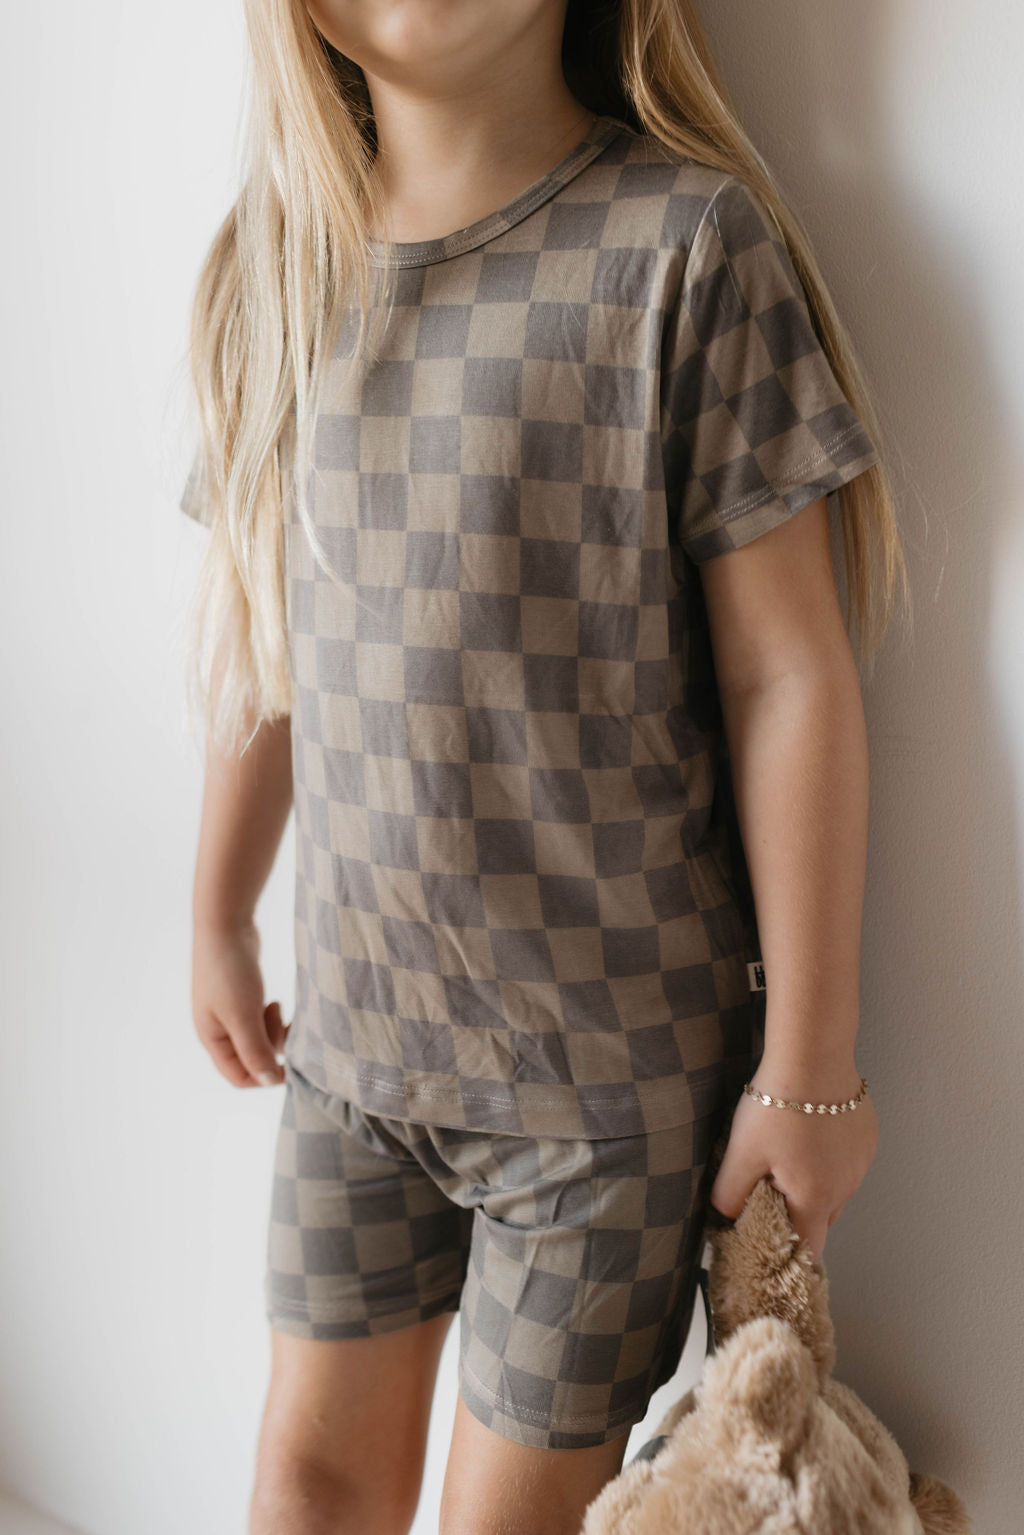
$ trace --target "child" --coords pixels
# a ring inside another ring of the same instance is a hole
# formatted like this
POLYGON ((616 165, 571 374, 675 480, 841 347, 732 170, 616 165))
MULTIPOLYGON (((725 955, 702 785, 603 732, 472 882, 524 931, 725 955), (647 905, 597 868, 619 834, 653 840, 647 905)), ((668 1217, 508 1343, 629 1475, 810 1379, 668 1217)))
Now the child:
POLYGON ((853 1062, 866 833, 864 711, 829 557, 827 496, 840 493, 852 611, 870 660, 906 579, 872 408, 807 243, 732 111, 689 1, 459 3, 248 0, 255 83, 250 162, 239 198, 212 245, 196 294, 191 350, 202 437, 181 507, 210 530, 199 587, 193 692, 205 711, 209 759, 194 892, 194 1023, 218 1070, 238 1087, 284 1081, 265 1288, 273 1356, 250 1514, 250 1532, 405 1532, 416 1509, 437 1357, 454 1312, 460 1311, 459 1399, 443 1497, 443 1535, 567 1535, 622 1460, 628 1432, 677 1365, 690 1320, 707 1205, 733 1217, 762 1173, 786 1193, 794 1223, 816 1248, 873 1159, 878 1123, 853 1062), (297 840, 295 1016, 264 1000, 253 914, 294 802, 297 840), (778 1113, 752 1091, 833 1111, 778 1113), (729 1143, 711 1188, 709 1151, 726 1123, 729 1143))

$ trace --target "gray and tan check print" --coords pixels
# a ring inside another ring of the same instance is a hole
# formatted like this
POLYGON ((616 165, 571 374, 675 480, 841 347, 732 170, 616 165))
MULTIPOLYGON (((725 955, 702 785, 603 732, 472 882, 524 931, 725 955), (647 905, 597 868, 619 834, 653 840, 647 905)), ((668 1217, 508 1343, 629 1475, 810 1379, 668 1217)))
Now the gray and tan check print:
MULTIPOLYGON (((748 875, 738 835, 699 566, 751 540, 872 465, 879 455, 829 369, 786 249, 748 188, 604 116, 571 154, 509 207, 446 239, 399 246, 392 315, 379 358, 353 367, 351 315, 328 360, 310 491, 316 524, 340 586, 318 566, 286 495, 286 588, 295 701, 292 724, 297 847, 296 1003, 287 1056, 307 1079, 378 1114, 535 1137, 628 1137, 701 1119, 740 1088, 764 996, 750 995, 746 963, 760 954, 748 875)), ((181 506, 202 520, 203 503, 191 475, 181 506)))
POLYGON ((501 1436, 544 1448, 581 1448, 615 1438, 644 1417, 652 1393, 675 1373, 692 1314, 712 1146, 729 1110, 640 1136, 574 1140, 498 1134, 386 1118, 361 1111, 350 1099, 323 1092, 288 1068, 276 1149, 265 1293, 266 1314, 274 1327, 312 1340, 369 1337, 460 1310, 459 1387, 472 1413, 501 1436))

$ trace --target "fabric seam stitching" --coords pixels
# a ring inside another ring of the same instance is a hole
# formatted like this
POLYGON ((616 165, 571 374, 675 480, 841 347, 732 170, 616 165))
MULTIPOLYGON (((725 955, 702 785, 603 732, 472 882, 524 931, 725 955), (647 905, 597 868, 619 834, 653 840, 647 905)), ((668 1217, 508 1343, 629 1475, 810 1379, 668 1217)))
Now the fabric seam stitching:
MULTIPOLYGON (((503 217, 497 213, 488 220, 485 227, 472 236, 440 237, 440 242, 445 248, 436 255, 427 253, 437 242, 431 240, 414 243, 423 248, 418 252, 393 255, 391 263, 393 267, 423 266, 445 261, 474 249, 509 231, 555 195, 589 165, 598 155, 622 130, 622 125, 617 122, 609 126, 609 131, 588 144, 589 155, 581 149, 580 155, 573 159, 553 185, 546 179, 521 209, 522 198, 512 204, 508 211, 509 217, 503 217)), ((384 263, 373 258, 372 264, 380 268, 384 263)))
MULTIPOLYGON (((442 1088, 424 1085, 412 1085, 414 1096, 456 1103, 468 1102, 522 1109, 560 1109, 565 1107, 564 1098, 531 1098, 526 1103, 511 1102, 506 1098, 453 1088, 442 1088)), ((405 1099, 409 1096, 408 1088, 361 1072, 347 1073, 341 1070, 338 1077, 405 1099)), ((581 1098, 580 1106, 585 1110, 593 1106, 638 1105, 637 1084, 630 1084, 628 1088, 617 1095, 581 1098)), ((654 1087, 661 1087, 667 1094, 678 1089, 679 1081, 689 1080, 684 1071, 671 1078, 649 1079, 650 1094, 644 1095, 654 1097, 654 1087)), ((584 1092, 577 1083, 562 1084, 569 1091, 584 1092)), ((519 1083, 518 1088, 528 1085, 519 1083)))
MULTIPOLYGON (((739 515, 777 497, 781 498, 780 484, 769 484, 764 490, 753 493, 720 509, 715 509, 711 517, 723 520, 734 519, 739 515)), ((862 425, 858 421, 827 440, 820 450, 794 466, 790 473, 794 477, 802 475, 809 469, 816 467, 831 457, 832 451, 850 437, 862 431, 862 425)), ((693 531, 699 533, 705 526, 714 527, 714 522, 707 518, 693 531)), ((789 489, 802 488, 794 479, 789 489)))
POLYGON ((606 1414, 596 1414, 559 1416, 557 1425, 551 1423, 550 1415, 532 1409, 521 1407, 515 1408, 508 1398, 496 1393, 480 1379, 470 1367, 463 1362, 461 1368, 475 1390, 506 1415, 519 1421, 532 1422, 547 1426, 553 1432, 558 1432, 558 1423, 584 1427, 590 1426, 595 1431, 600 1431, 631 1416, 640 1406, 640 1398, 635 1399, 633 1404, 615 1409, 606 1414))

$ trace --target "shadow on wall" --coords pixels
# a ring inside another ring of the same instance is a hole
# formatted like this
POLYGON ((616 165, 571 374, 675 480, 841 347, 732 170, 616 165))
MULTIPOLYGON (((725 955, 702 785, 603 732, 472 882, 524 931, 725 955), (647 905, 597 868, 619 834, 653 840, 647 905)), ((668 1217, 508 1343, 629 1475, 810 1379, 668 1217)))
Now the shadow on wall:
MULTIPOLYGON (((928 203, 895 152, 907 137, 887 102, 886 62, 892 60, 892 96, 907 89, 907 11, 886 0, 785 0, 720 8, 706 0, 701 9, 744 123, 812 240, 833 295, 854 339, 883 424, 914 593, 916 629, 911 647, 893 630, 865 696, 871 746, 871 840, 865 913, 859 1065, 871 1082, 881 1121, 880 1149, 867 1179, 829 1237, 827 1254, 840 1355, 836 1372, 871 1402, 915 1463, 944 1476, 963 1493, 981 1529, 1005 1528, 1016 1468, 1011 1425, 1024 1417, 1020 1372, 1005 1339, 1021 1302, 1007 1213, 1021 1210, 1016 1173, 1024 1157, 1017 1086, 1023 1074, 1018 1022, 1024 974, 1019 937, 1022 881, 1012 768, 989 676, 995 573, 1012 536, 1008 518, 1017 490, 1013 421, 990 342, 995 306, 980 302, 970 243, 991 240, 962 179, 963 131, 954 113, 934 153, 958 156, 960 182, 928 203)), ((998 145, 980 169, 998 168, 998 145)))

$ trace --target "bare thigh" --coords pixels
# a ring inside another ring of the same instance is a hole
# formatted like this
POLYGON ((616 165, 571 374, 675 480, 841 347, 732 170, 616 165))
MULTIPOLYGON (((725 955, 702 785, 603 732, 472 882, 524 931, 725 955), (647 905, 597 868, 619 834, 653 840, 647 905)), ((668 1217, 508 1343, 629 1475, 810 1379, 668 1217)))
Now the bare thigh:
POLYGON ((260 1430, 249 1535, 349 1535, 400 1535, 411 1525, 419 1496, 429 1421, 440 1353, 453 1313, 447 1312, 421 1323, 377 1336, 337 1340, 302 1338, 273 1326, 271 1378, 260 1430))
POLYGON ((622 1466, 629 1432, 603 1444, 583 1449, 541 1449, 507 1439, 485 1426, 470 1412, 459 1395, 442 1497, 440 1535, 577 1535, 585 1509, 622 1466))

